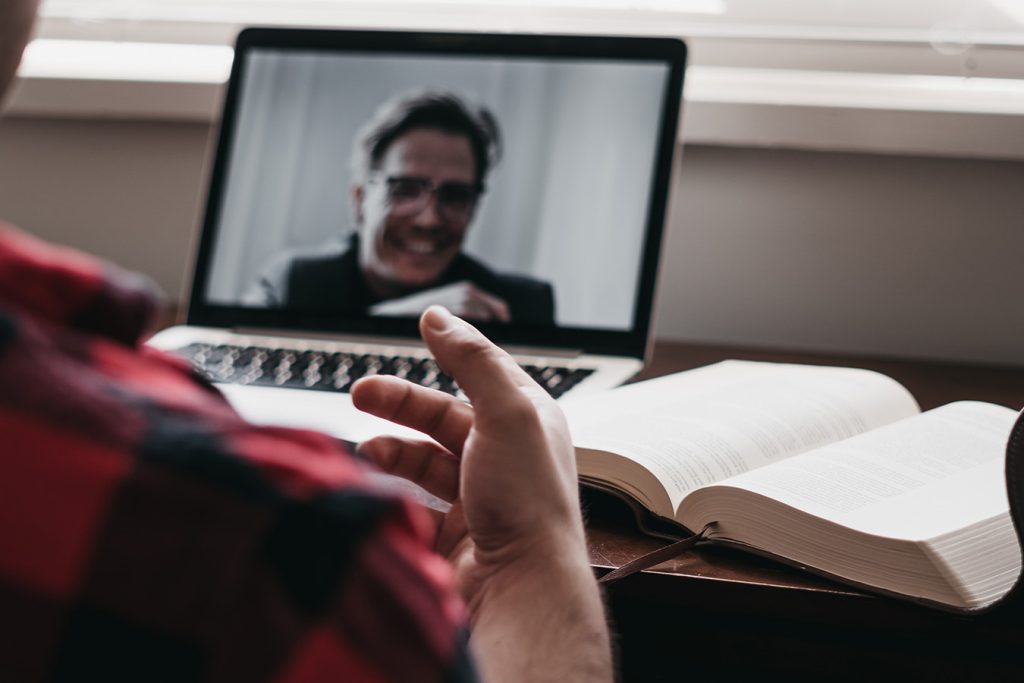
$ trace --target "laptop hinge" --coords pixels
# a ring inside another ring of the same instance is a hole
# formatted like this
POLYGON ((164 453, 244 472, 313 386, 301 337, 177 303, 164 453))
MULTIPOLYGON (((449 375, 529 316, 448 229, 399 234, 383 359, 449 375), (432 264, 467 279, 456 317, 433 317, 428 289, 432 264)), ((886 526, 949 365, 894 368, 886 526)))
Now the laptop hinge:
POLYGON ((397 337, 362 335, 350 335, 334 333, 321 333, 306 331, 283 330, 260 328, 233 327, 230 332, 243 336, 281 338, 303 340, 314 340, 367 345, 400 346, 414 348, 423 348, 424 344, 419 340, 406 337, 397 337))
MULTIPOLYGON (((424 345, 421 340, 402 337, 334 334, 327 333, 299 332, 292 330, 275 330, 264 328, 254 328, 236 327, 231 329, 232 333, 245 336, 282 338, 308 340, 314 339, 329 342, 336 342, 369 345, 396 346, 422 349, 424 345)), ((560 349, 548 347, 542 347, 503 345, 502 348, 512 355, 564 358, 577 358, 585 353, 579 349, 560 349)))

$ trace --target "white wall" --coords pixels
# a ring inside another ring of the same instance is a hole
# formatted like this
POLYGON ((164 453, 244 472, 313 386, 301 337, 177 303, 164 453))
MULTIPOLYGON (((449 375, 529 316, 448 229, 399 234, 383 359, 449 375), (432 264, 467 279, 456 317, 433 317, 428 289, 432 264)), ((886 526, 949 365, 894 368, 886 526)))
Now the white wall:
POLYGON ((1024 163, 704 147, 687 149, 677 184, 658 313, 660 336, 737 344, 1024 364, 1024 163))
MULTIPOLYGON (((732 344, 1024 364, 1024 163, 711 147, 687 147, 682 161, 667 240, 657 312, 658 337, 732 344)), ((45 237, 85 248, 152 275, 171 294, 180 293, 192 230, 196 222, 208 128, 202 125, 9 119, 0 124, 0 216, 45 237)))
POLYGON ((0 118, 0 219, 20 226, 40 236, 99 254, 124 266, 146 272, 176 301, 180 295, 202 186, 209 126, 186 124, 169 125, 110 121, 102 122, 0 118))

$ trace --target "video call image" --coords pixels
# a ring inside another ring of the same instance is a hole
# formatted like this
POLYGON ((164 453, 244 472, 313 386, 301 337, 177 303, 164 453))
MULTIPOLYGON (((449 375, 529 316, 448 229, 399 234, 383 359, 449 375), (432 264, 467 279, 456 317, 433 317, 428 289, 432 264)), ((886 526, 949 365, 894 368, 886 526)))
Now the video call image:
POLYGON ((416 317, 431 304, 441 304, 467 319, 486 322, 623 330, 632 326, 667 66, 653 63, 503 58, 308 54, 264 49, 254 54, 246 65, 218 229, 207 278, 206 302, 221 305, 280 308, 348 317, 377 316, 416 317))

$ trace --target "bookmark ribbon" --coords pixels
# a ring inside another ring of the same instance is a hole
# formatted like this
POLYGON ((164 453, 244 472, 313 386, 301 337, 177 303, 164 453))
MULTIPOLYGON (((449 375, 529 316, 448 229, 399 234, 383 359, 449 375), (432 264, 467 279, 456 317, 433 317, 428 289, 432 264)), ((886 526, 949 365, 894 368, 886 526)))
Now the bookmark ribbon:
POLYGON ((650 568, 676 557, 690 550, 705 538, 711 525, 709 524, 696 534, 643 555, 627 563, 603 576, 597 582, 601 584, 608 584, 613 583, 631 575, 650 568))

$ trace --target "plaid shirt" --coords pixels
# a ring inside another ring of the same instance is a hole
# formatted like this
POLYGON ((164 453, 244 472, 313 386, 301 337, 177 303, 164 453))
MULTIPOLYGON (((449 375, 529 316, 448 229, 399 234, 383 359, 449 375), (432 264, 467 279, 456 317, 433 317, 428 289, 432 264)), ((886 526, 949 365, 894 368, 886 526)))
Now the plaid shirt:
POLYGON ((464 608, 453 592, 449 567, 428 550, 431 533, 424 517, 408 503, 368 484, 364 467, 332 439, 318 433, 248 425, 183 362, 139 344, 157 308, 145 282, 66 249, 55 248, 0 225, 0 680, 267 681, 462 681, 475 679, 467 652, 464 608))

